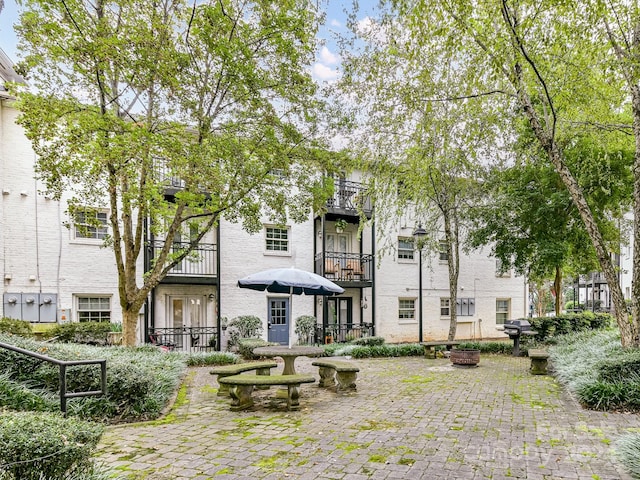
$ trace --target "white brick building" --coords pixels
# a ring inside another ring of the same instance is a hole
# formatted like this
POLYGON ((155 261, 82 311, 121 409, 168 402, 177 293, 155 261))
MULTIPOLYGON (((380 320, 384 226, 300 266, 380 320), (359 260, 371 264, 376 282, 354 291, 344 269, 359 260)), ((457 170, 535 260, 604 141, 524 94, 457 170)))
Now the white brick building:
MULTIPOLYGON (((238 225, 223 221, 217 231, 211 233, 203 244, 196 261, 184 261, 154 290, 140 316, 139 341, 159 340, 164 336, 183 349, 216 347, 221 318, 242 315, 258 315, 264 322, 265 337, 287 343, 287 322, 301 315, 314 315, 318 322, 317 341, 338 341, 368 333, 383 336, 390 342, 414 342, 418 340, 418 254, 401 242, 399 251, 377 261, 371 225, 358 237, 356 204, 372 213, 358 181, 338 180, 326 214, 281 229, 266 223, 261 234, 249 235, 238 225), (251 273, 270 268, 293 266, 318 273, 340 284, 346 292, 338 297, 318 297, 278 295, 237 288, 237 280, 251 273), (335 222, 346 219, 346 226, 335 222)), ((64 199, 59 202, 46 197, 34 177, 35 156, 21 128, 15 122, 18 113, 12 106, 12 99, 0 88, 0 267, 3 280, 2 315, 40 323, 107 319, 118 323, 122 318, 117 295, 117 275, 112 250, 102 247, 102 237, 109 227, 80 230, 68 216, 64 199)), ((446 260, 423 258, 423 340, 446 338, 449 327, 449 308, 458 308, 458 338, 465 339, 497 337, 496 322, 526 316, 526 286, 523 278, 496 274, 496 261, 481 252, 462 257, 458 307, 448 305, 448 281, 446 260)), ((11 77, 10 64, 0 49, 0 74, 5 81, 11 77)), ((154 239, 148 238, 149 247, 139 261, 140 273, 153 256, 154 239)), ((399 239, 411 236, 413 226, 388 234, 399 239)), ((168 194, 180 186, 173 179, 167 183, 168 194)), ((101 206, 96 206, 99 216, 108 213, 101 206)))

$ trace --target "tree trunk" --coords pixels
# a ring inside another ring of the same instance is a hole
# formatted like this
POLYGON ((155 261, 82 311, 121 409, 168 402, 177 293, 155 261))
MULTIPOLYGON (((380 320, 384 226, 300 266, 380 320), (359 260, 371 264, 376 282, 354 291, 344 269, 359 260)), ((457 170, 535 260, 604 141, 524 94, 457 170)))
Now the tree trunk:
POLYGON ((555 313, 557 317, 561 314, 562 300, 562 272, 560 266, 556 266, 555 273, 554 283, 555 297, 555 313))
POLYGON ((448 257, 449 286, 450 292, 450 326, 447 340, 451 341, 455 339, 457 328, 457 293, 459 273, 459 244, 457 219, 454 212, 453 216, 448 212, 444 212, 445 235, 448 257))
POLYGON ((138 324, 139 308, 135 309, 127 309, 122 311, 123 319, 123 340, 122 344, 126 346, 136 346, 137 342, 137 337, 136 333, 138 324))

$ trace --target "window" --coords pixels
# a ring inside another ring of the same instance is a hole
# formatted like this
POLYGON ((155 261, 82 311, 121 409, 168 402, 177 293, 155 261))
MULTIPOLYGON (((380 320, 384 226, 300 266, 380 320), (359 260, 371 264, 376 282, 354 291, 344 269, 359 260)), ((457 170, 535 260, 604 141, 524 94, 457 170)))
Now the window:
POLYGON ((496 324, 504 324, 508 319, 510 315, 510 299, 496 299, 496 324))
POLYGON ((110 297, 77 297, 77 308, 78 320, 81 322, 87 322, 91 321, 100 322, 107 322, 111 320, 110 313, 110 297))
POLYGON ((398 259, 410 260, 414 259, 414 244, 412 239, 406 238, 398 238, 398 259))
POLYGON ((289 234, 288 229, 284 228, 270 227, 266 227, 265 235, 266 237, 266 250, 270 252, 289 252, 289 234))
POLYGON ((503 264, 501 260, 500 259, 496 259, 496 268, 495 273, 497 277, 509 277, 511 276, 510 271, 511 270, 507 269, 503 271, 503 264))
POLYGON ((398 315, 400 320, 415 320, 415 299, 404 299, 400 298, 399 301, 399 306, 398 315))
POLYGON ((106 238, 108 234, 107 217, 107 213, 108 212, 90 209, 76 210, 74 216, 74 234, 75 238, 80 239, 82 238, 102 240, 106 238))
POLYGON ((448 262, 449 258, 449 256, 447 250, 447 243, 444 241, 440 241, 439 244, 439 261, 442 262, 448 262))
POLYGON ((441 298, 440 301, 440 315, 444 317, 446 317, 450 316, 450 298, 441 298))

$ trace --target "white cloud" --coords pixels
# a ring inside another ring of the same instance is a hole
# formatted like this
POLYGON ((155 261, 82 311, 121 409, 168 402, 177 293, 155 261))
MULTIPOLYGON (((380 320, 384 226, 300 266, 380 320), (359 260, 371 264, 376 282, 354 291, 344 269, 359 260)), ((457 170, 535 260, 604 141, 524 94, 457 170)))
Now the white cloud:
POLYGON ((320 61, 325 64, 331 65, 337 63, 339 59, 339 57, 331 52, 326 46, 323 46, 320 52, 320 61))
POLYGON ((335 19, 331 19, 330 24, 331 26, 336 27, 342 27, 342 23, 339 21, 335 19))
POLYGON ((325 81, 338 79, 339 75, 339 71, 337 69, 333 69, 321 63, 315 63, 312 68, 312 72, 313 76, 319 79, 325 81))

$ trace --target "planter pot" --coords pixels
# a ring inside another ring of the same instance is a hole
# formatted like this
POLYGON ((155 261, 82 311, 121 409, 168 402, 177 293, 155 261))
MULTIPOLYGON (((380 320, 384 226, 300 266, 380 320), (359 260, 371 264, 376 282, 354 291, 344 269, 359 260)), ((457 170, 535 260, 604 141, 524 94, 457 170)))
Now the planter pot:
POLYGON ((475 367, 479 364, 480 358, 480 350, 476 349, 452 349, 450 353, 450 360, 454 366, 467 367, 475 367))

